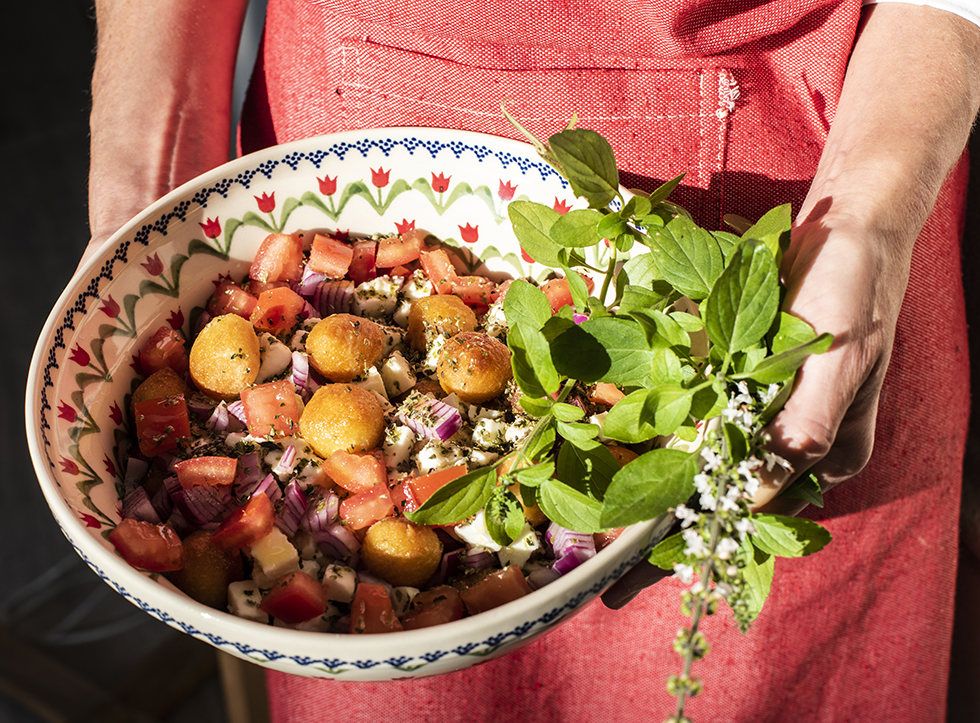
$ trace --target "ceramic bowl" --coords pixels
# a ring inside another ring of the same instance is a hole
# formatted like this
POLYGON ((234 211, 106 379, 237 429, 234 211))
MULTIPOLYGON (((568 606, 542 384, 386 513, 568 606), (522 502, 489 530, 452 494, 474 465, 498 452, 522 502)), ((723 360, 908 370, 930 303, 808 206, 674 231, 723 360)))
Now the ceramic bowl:
POLYGON ((423 228, 459 248, 460 262, 468 271, 497 276, 539 276, 543 270, 523 255, 507 221, 507 204, 516 199, 533 199, 560 209, 576 206, 576 199, 563 179, 526 144, 472 133, 413 128, 341 133, 282 145, 232 161, 175 190, 128 223, 74 277, 51 312, 35 349, 26 396, 27 434, 39 482, 59 527, 86 563, 117 592, 153 616, 224 651, 262 665, 298 675, 364 681, 427 676, 454 671, 503 655, 541 636, 587 605, 641 558, 669 521, 631 527, 613 544, 569 574, 523 598, 487 612, 435 628, 368 636, 300 632, 243 620, 191 600, 160 575, 140 572, 126 564, 105 537, 122 516, 119 492, 127 468, 123 453, 131 422, 123 401, 136 375, 138 349, 161 324, 188 330, 195 309, 205 302, 221 274, 243 277, 260 242, 269 232, 333 228, 364 233, 423 228))

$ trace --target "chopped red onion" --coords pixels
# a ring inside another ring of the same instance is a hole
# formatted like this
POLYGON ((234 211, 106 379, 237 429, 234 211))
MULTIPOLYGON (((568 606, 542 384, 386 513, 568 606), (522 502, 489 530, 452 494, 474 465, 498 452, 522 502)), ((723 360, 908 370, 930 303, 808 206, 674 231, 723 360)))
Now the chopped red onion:
POLYGON ((239 400, 235 400, 227 405, 227 411, 236 418, 243 424, 247 426, 247 417, 246 419, 244 404, 239 400))
POLYGON ((340 499, 336 494, 330 491, 320 490, 317 494, 311 495, 300 523, 302 527, 309 531, 315 540, 319 541, 318 535, 325 533, 329 530, 330 526, 337 522, 339 518, 340 499))
POLYGON ((283 504, 277 515, 276 524, 284 533, 291 537, 296 534, 307 507, 307 500, 305 494, 296 481, 291 481, 283 494, 283 504))
POLYGON ((338 560, 345 560, 349 558, 360 549, 360 543, 354 534, 342 524, 338 522, 330 525, 326 530, 312 533, 320 548, 321 552, 338 560))
POLYGON ((400 406, 396 417, 418 435, 431 439, 437 439, 445 441, 454 435, 462 426, 462 419, 458 409, 444 402, 413 390, 400 406))
POLYGON ((594 540, 591 534, 574 532, 552 522, 547 529, 545 536, 546 541, 552 546, 556 558, 562 558, 570 549, 577 548, 591 551, 591 555, 595 554, 594 540))
POLYGON ((197 320, 195 327, 194 334, 195 336, 200 333, 203 329, 212 319, 212 316, 209 311, 203 310, 197 320))
POLYGON ((577 312, 573 312, 573 320, 575 324, 580 324, 588 320, 588 316, 577 312))
POLYGON ((213 413, 204 425, 209 429, 221 432, 227 431, 230 417, 227 407, 223 401, 215 407, 213 413))
POLYGON ((149 462, 132 455, 127 462, 125 476, 123 482, 124 489, 129 489, 135 486, 145 477, 149 467, 149 462))
POLYGON ((571 547, 565 554, 560 557, 553 563, 552 568, 560 575, 566 574, 581 564, 581 563, 595 555, 594 549, 590 550, 583 547, 571 547))
POLYGON ((305 388, 309 379, 309 372, 310 368, 308 355, 299 351, 292 352, 292 381, 295 387, 300 390, 305 388))
POLYGON ((318 286, 322 283, 327 280, 326 274, 314 271, 305 265, 297 290, 300 295, 306 298, 312 297, 315 293, 318 286))
POLYGON ((535 569, 528 575, 527 579, 528 583, 532 590, 537 590, 554 581, 562 575, 550 566, 535 569))
POLYGON ((170 492, 165 485, 161 485, 151 499, 151 502, 158 515, 161 520, 167 519, 172 513, 174 506, 170 492))
POLYGON ((455 550, 444 554, 439 566, 434 574, 425 584, 425 589, 444 584, 456 571, 460 565, 462 554, 462 550, 455 550))
POLYGON ((233 499, 231 492, 228 485, 199 485, 171 493, 175 503, 188 521, 196 527, 212 521, 228 508, 233 499))
POLYGON ((146 491, 142 486, 136 486, 126 495, 123 501, 123 517, 158 524, 161 520, 146 491))
POLYGON ((201 395, 195 394, 185 395, 185 401, 188 411, 199 417, 206 418, 211 416, 215 406, 213 401, 201 395))
POLYGON ((250 497, 263 492, 269 498, 271 502, 276 503, 282 496, 282 492, 275 477, 270 473, 261 480, 255 490, 251 492, 250 497))
POLYGON ((486 569, 497 564, 497 559, 490 551, 485 548, 479 547, 471 547, 465 551, 462 561, 463 565, 470 569, 479 570, 486 569))
POLYGON ((277 476, 282 477, 290 474, 294 470, 297 459, 297 454, 295 446, 291 445, 287 445, 282 455, 272 471, 277 476))
POLYGON ((236 478, 234 482, 234 492, 237 497, 246 498, 250 496, 255 490, 263 479, 262 470, 260 463, 258 452, 251 452, 240 457, 236 471, 236 478))
POLYGON ((354 293, 355 283, 348 279, 333 279, 323 281, 317 284, 312 294, 304 295, 309 301, 314 309, 321 318, 338 313, 349 313, 354 293))
POLYGON ((357 573, 357 580, 358 584, 365 583, 383 586, 390 595, 393 586, 386 581, 364 570, 359 570, 357 573))

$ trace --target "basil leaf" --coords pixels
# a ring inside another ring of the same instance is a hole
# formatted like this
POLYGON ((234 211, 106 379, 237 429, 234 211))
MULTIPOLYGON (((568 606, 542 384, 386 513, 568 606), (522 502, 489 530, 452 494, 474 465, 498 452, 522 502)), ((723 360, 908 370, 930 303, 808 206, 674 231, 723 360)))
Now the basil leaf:
POLYGON ((745 560, 745 565, 742 569, 743 588, 742 593, 742 598, 747 604, 747 613, 739 623, 743 633, 747 630, 748 624, 755 620, 760 613, 769 594, 774 575, 775 557, 755 547, 752 542, 750 537, 746 537, 742 544, 745 560))
POLYGON ((513 477, 523 486, 528 487, 538 487, 547 480, 553 477, 555 472, 555 464, 549 460, 529 467, 524 467, 508 474, 513 477))
POLYGON ((722 409, 727 408, 727 397, 723 382, 716 378, 708 385, 696 389, 693 396, 690 414, 697 419, 704 420, 710 419, 720 414, 722 409))
POLYGON ((728 462, 737 463, 745 459, 748 455, 749 441, 744 431, 737 425, 726 421, 722 426, 722 431, 727 451, 726 457, 728 462))
MULTIPOLYGON (((651 197, 634 193, 625 204, 620 215, 624 218, 628 219, 632 217, 644 216, 649 214, 655 204, 659 202, 658 200, 651 201, 651 197)), ((657 193, 670 183, 669 182, 653 193, 657 193)), ((670 190, 673 190, 673 185, 667 192, 669 195, 670 190)), ((680 176, 676 179, 679 183, 680 176)))
POLYGON ((815 475, 811 472, 807 472, 799 477, 784 490, 780 494, 780 496, 802 500, 819 508, 824 508, 822 491, 815 475))
POLYGON ((600 444, 594 440, 600 431, 599 425, 588 423, 572 423, 557 421, 557 431, 563 438, 582 447, 588 448, 600 444))
POLYGON ((575 194, 587 199, 591 208, 603 208, 619 195, 619 175, 614 153, 608 141, 596 132, 586 129, 568 129, 550 137, 548 142, 575 194))
POLYGON ((804 518, 767 514, 754 514, 751 519, 756 532, 752 535, 753 544, 770 554, 782 557, 799 557, 808 555, 820 550, 832 539, 829 531, 815 522, 804 518))
POLYGON ((619 275, 623 279, 630 285, 648 288, 656 281, 663 281, 664 277, 657 266, 654 255, 650 253, 643 253, 631 258, 624 263, 619 275))
POLYGON ((677 290, 696 302, 707 297, 715 282, 725 268, 724 256, 719 243, 709 232, 697 226, 688 218, 682 216, 673 219, 663 228, 650 233, 651 253, 655 256, 657 265, 664 277, 677 290))
POLYGON ((570 248, 582 248, 589 247, 599 244, 602 239, 595 229, 604 218, 599 212, 591 209, 574 209, 560 216, 554 223, 549 232, 550 238, 560 246, 570 248))
MULTIPOLYGON (((485 506, 485 521, 488 533, 493 541, 502 546, 507 546, 520 536, 526 523, 522 505, 515 495, 508 491, 501 491, 492 495, 485 506)), ((500 491, 504 488, 496 488, 500 491)))
POLYGON ((641 419, 644 423, 651 424, 658 435, 670 435, 686 421, 691 408, 694 392, 675 384, 666 384, 647 390, 644 402, 641 419))
POLYGON ((603 527, 610 528, 625 526, 641 521, 655 518, 689 499, 694 491, 693 477, 698 471, 697 456, 671 449, 654 449, 629 462, 615 474, 606 492, 603 504, 601 522, 603 527))
POLYGON ((673 288, 665 281, 653 282, 652 287, 648 289, 637 286, 626 286, 619 292, 622 298, 619 307, 619 314, 626 314, 636 309, 646 309, 664 305, 665 301, 674 293, 673 288))
POLYGON ((547 341, 541 331, 522 325, 516 325, 511 328, 507 339, 511 354, 511 363, 514 380, 523 392, 533 397, 545 397, 557 391, 561 383, 551 358, 551 352, 547 341))
POLYGON ((628 223, 629 214, 626 208, 621 211, 604 215, 597 225, 595 230, 597 235, 603 239, 615 239, 620 236, 631 232, 632 230, 628 223))
POLYGON ((698 317, 689 313, 681 311, 674 311, 667 315, 676 322, 681 329, 689 334, 700 331, 704 328, 704 322, 698 317))
POLYGON ((610 316, 587 320, 573 329, 569 329, 552 342, 552 357, 559 374, 588 383, 601 381, 627 385, 638 385, 645 379, 651 360, 651 353, 643 331, 635 321, 610 316))
POLYGON ((766 406, 759 416, 760 423, 764 426, 770 422, 782 408, 788 400, 792 392, 793 385, 789 384, 784 384, 766 406))
POLYGON ((594 499, 602 499, 612 478, 619 469, 619 464, 608 449, 594 440, 588 440, 593 443, 584 447, 569 441, 561 446, 558 455, 556 469, 558 478, 570 486, 594 499))
POLYGON ((560 248, 549 236, 550 228, 560 216, 552 208, 533 202, 516 200, 508 204, 508 215, 515 235, 524 251, 539 263, 548 266, 557 266, 559 261, 557 254, 560 248))
POLYGON ((654 386, 674 383, 684 375, 684 370, 679 356, 672 349, 664 347, 655 349, 651 353, 650 380, 654 386))
MULTIPOLYGON (((649 204, 652 207, 656 206, 665 200, 680 183, 684 177, 684 173, 664 183, 652 192, 647 198, 649 204)), ((638 213, 635 215, 647 215, 642 213, 638 213)))
POLYGON ((565 403, 555 403, 552 408, 553 413, 556 418, 562 422, 573 422, 584 417, 584 412, 581 408, 571 404, 565 403))
POLYGON ((771 341, 770 346, 773 354, 777 354, 813 340, 817 335, 811 325, 799 318, 790 314, 780 311, 771 334, 771 341))
POLYGON ((539 418, 544 416, 550 412, 553 405, 553 401, 549 396, 535 397, 530 396, 527 394, 523 394, 519 397, 518 404, 526 413, 532 417, 539 418))
POLYGON ((573 303, 576 309, 587 309, 589 301, 588 287, 583 277, 579 274, 571 270, 567 265, 563 264, 561 267, 569 284, 569 288, 573 303))
POLYGON ((556 438, 556 433, 554 419, 540 423, 545 425, 540 431, 536 432, 538 436, 528 444, 525 450, 526 457, 535 462, 541 462, 549 456, 555 444, 556 438))
POLYGON ((704 312, 705 326, 710 340, 724 351, 731 353, 748 349, 761 340, 768 331, 778 310, 779 298, 778 270, 772 255, 761 241, 749 240, 744 243, 733 256, 729 265, 717 280, 708 299, 704 312))
POLYGON ((651 564, 665 570, 673 570, 675 563, 684 563, 689 558, 683 553, 686 548, 686 544, 681 533, 676 533, 664 539, 656 545, 650 552, 647 559, 651 564))
POLYGON ((541 484, 537 489, 537 500, 541 509, 549 519, 567 529, 583 533, 595 533, 603 530, 599 523, 602 507, 602 503, 558 480, 550 479, 541 484))
POLYGON ((645 333, 650 348, 667 345, 690 349, 691 341, 689 334, 682 328, 678 322, 666 314, 655 309, 634 309, 629 312, 629 316, 637 321, 645 333))
POLYGON ((749 371, 739 375, 733 375, 735 379, 751 378, 761 384, 770 384, 783 382, 791 378, 796 371, 811 354, 820 354, 829 350, 833 342, 834 336, 824 333, 809 342, 763 359, 749 371))
POLYGON ((733 251, 737 248, 741 241, 739 237, 731 233, 716 231, 712 231, 711 233, 718 243, 726 263, 733 251))
POLYGON ((531 328, 540 329, 552 316, 551 307, 546 295, 537 287, 522 279, 516 279, 510 285, 504 298, 503 306, 505 317, 510 328, 519 325, 525 325, 531 328))
POLYGON ((743 238, 760 240, 767 246, 776 261, 777 265, 781 262, 782 254, 788 247, 791 239, 792 217, 792 208, 790 204, 785 204, 770 210, 743 234, 743 238))
POLYGON ((497 480, 495 467, 485 467, 467 473, 438 488, 416 511, 406 513, 406 517, 417 524, 436 526, 455 524, 470 517, 483 508, 495 489, 497 480))
POLYGON ((626 443, 641 443, 649 440, 658 435, 652 423, 641 421, 646 400, 648 390, 640 389, 629 394, 614 405, 609 411, 603 423, 603 435, 607 438, 626 443))

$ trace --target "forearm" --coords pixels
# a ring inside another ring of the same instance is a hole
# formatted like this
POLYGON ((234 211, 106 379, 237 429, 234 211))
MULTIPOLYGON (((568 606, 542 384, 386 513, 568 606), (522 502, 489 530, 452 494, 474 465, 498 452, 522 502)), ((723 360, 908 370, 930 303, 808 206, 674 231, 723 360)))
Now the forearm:
POLYGON ((980 103, 980 28, 955 15, 926 7, 900 3, 871 6, 850 61, 842 93, 819 168, 799 218, 806 219, 814 210, 870 220, 886 232, 899 231, 903 243, 910 245, 931 209, 944 179, 963 151, 980 103))
POLYGON ((247 0, 167 0, 158 3, 135 0, 97 0, 98 46, 92 86, 91 157, 89 184, 90 227, 94 244, 102 241, 133 215, 176 186, 228 159, 232 89, 236 54, 247 0))

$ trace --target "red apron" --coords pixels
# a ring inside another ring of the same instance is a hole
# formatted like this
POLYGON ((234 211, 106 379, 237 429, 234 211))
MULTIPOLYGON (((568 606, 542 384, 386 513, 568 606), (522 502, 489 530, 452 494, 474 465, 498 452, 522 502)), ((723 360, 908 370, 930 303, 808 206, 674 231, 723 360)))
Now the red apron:
MULTIPOLYGON (((263 46, 243 116, 242 145, 245 151, 327 132, 382 126, 437 126, 518 137, 500 113, 500 100, 536 135, 547 137, 573 117, 612 141, 626 186, 649 189, 683 171, 688 175, 675 197, 702 223, 718 229, 725 212, 752 218, 787 200, 798 209, 809 187, 836 105, 860 13, 860 0, 774 0, 766 3, 717 0, 564 0, 428 0, 270 0, 263 46)), ((910 282, 880 407, 875 454, 866 471, 828 495, 826 508, 805 513, 831 529, 835 542, 811 559, 779 560, 772 595, 750 633, 740 635, 726 611, 702 625, 713 650, 694 670, 705 682, 705 694, 689 702, 688 713, 695 721, 937 721, 944 721, 955 577, 961 471, 969 405, 967 348, 959 260, 967 166, 961 162, 948 180, 915 249, 910 282)), ((664 681, 681 667, 670 641, 684 620, 679 611, 681 585, 671 578, 642 593, 622 611, 610 611, 597 602, 553 633, 512 655, 459 673, 418 681, 381 684, 327 682, 268 673, 273 723, 304 721, 630 721, 664 720, 674 709, 664 681)))

